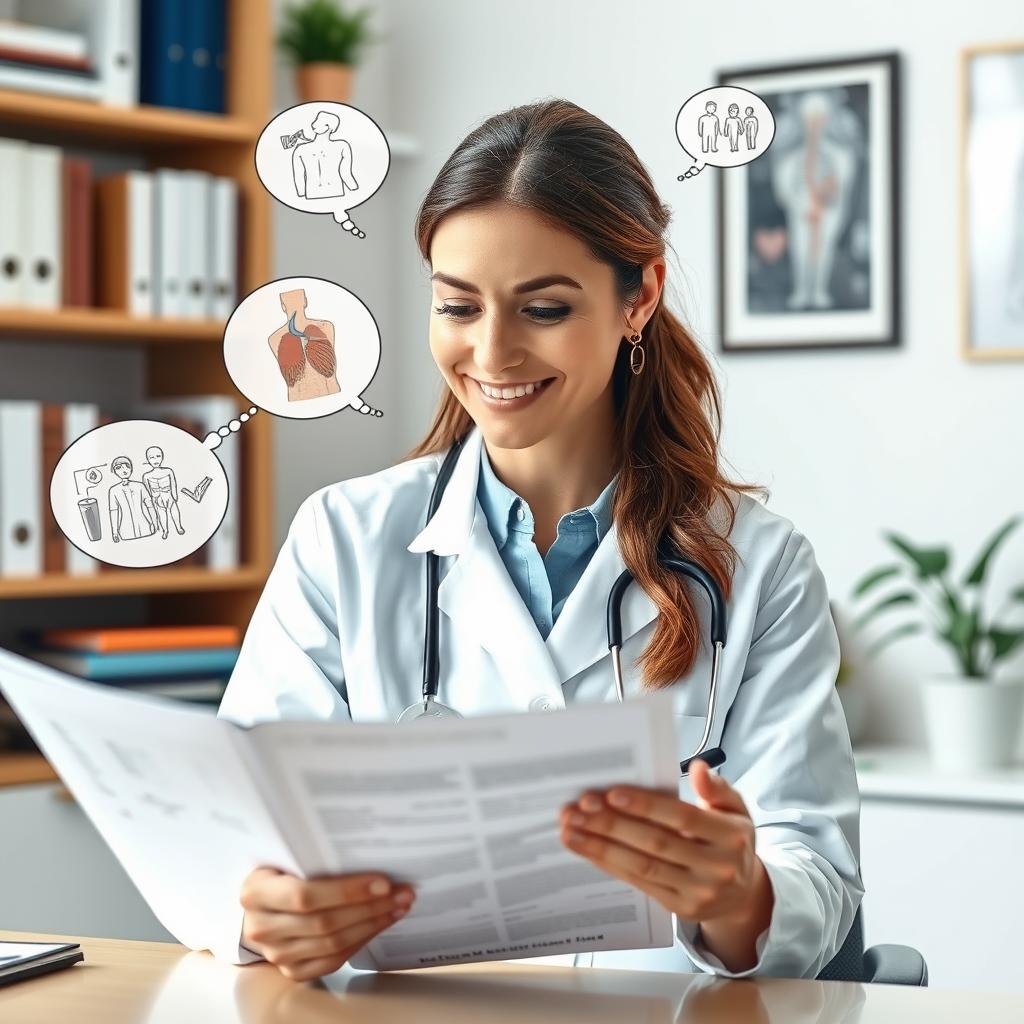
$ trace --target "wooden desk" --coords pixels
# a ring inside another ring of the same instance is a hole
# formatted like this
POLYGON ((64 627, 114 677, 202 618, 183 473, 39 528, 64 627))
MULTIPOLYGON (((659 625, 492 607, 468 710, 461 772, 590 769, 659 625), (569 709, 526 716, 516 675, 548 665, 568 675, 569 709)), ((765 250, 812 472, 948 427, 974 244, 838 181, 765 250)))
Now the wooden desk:
POLYGON ((292 982, 267 963, 237 967, 175 944, 99 939, 0 931, 0 938, 24 941, 79 941, 86 961, 70 968, 0 988, 0 1020, 14 1024, 50 1024, 54 1021, 101 1024, 178 1024, 192 1020, 210 1024, 295 1024, 343 1024, 347 1022, 441 1024, 525 1024, 617 1024, 633 1020, 656 1024, 813 1024, 856 1020, 858 1024, 1000 1022, 1024 1020, 1024 996, 775 979, 728 981, 700 975, 491 963, 376 974, 344 970, 318 982, 292 982))

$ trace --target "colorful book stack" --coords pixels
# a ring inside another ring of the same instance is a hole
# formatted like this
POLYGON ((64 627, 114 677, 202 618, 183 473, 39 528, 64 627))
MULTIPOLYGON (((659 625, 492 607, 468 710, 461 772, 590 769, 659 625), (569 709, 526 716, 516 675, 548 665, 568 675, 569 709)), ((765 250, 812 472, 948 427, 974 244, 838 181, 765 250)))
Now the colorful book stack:
MULTIPOLYGON (((91 403, 58 404, 29 400, 0 400, 0 577, 34 576, 49 572, 84 576, 107 568, 68 542, 58 528, 49 505, 49 481, 62 453, 83 434, 113 419, 154 419, 177 427, 201 439, 238 415, 236 400, 219 394, 144 400, 116 408, 103 408, 91 403)), ((176 565, 205 566, 215 570, 232 570, 240 564, 241 501, 231 501, 220 526, 208 543, 176 565)), ((242 467, 245 436, 242 431, 216 453, 226 475, 229 495, 243 495, 242 467)), ((105 500, 113 478, 101 466, 102 474, 92 494, 105 500)))
POLYGON ((195 625, 56 630, 43 631, 27 653, 30 657, 81 678, 139 692, 206 704, 218 704, 236 661, 240 642, 239 629, 229 625, 195 625))
POLYGON ((64 306, 99 306, 118 309, 135 316, 226 319, 232 313, 237 293, 238 255, 238 189, 235 180, 194 170, 129 171, 104 177, 94 183, 92 161, 67 157, 60 148, 0 137, 0 304, 54 309, 64 306))
POLYGON ((223 114, 225 97, 224 82, 226 30, 225 19, 225 0, 143 0, 140 13, 140 72, 139 95, 142 103, 223 114))

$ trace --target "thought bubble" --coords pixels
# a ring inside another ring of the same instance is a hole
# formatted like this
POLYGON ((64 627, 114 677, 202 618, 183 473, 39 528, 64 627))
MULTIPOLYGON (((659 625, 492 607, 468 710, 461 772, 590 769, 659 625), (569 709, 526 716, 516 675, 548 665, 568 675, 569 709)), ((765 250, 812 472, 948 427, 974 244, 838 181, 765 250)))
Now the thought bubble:
POLYGON ((152 420, 124 420, 94 428, 69 446, 54 468, 49 491, 51 510, 62 533, 77 548, 100 561, 128 568, 163 566, 183 559, 206 543, 222 523, 229 499, 227 477, 209 445, 178 427, 152 420))
POLYGON ((723 85, 702 90, 690 97, 679 110, 675 124, 675 132, 679 144, 695 163, 678 177, 679 181, 695 176, 708 165, 723 168, 735 167, 749 163, 767 151, 775 135, 775 118, 764 101, 752 91, 733 85, 723 85))
POLYGON ((343 103, 318 101, 296 105, 280 113, 263 129, 255 148, 255 161, 257 173, 265 188, 278 200, 288 206, 306 213, 329 214, 344 229, 359 238, 366 236, 351 220, 350 210, 368 200, 381 187, 390 167, 390 150, 385 135, 373 119, 357 108, 343 103))
POLYGON ((225 326, 223 345, 224 362, 232 381, 251 403, 275 415, 295 419, 319 418, 347 408, 368 416, 381 417, 381 411, 369 405, 361 396, 377 372, 380 359, 380 334, 372 314, 356 295, 335 283, 314 276, 277 279, 259 287, 240 302, 225 326))

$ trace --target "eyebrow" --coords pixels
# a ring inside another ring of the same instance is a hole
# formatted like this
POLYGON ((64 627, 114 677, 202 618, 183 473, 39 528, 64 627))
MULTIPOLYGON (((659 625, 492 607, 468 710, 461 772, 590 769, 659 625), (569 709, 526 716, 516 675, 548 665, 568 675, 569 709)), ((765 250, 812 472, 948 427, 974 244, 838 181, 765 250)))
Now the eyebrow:
MULTIPOLYGON (((553 274, 539 277, 521 283, 513 288, 513 295, 536 290, 553 285, 560 284, 582 290, 582 286, 572 278, 562 274, 553 274)), ((480 294, 480 290, 475 285, 453 276, 440 272, 435 272, 430 279, 447 284, 453 287, 480 294)))

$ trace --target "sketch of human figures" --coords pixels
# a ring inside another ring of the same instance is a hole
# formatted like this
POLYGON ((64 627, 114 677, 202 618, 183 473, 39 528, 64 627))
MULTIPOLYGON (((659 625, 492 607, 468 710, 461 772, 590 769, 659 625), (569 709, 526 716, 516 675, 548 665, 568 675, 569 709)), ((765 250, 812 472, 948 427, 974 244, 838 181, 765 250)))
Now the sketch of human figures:
POLYGON ((729 141, 731 152, 739 152, 739 138, 743 131, 743 126, 739 116, 739 106, 733 102, 728 108, 728 115, 724 123, 724 133, 729 141))
POLYGON ((309 127, 314 137, 308 139, 303 128, 289 136, 281 136, 281 142, 284 149, 292 148, 292 174, 296 194, 307 199, 336 198, 359 188, 353 172, 353 151, 350 143, 339 135, 340 117, 333 112, 320 110, 309 127))
POLYGON ((858 160, 863 143, 859 121, 847 106, 840 90, 811 90, 800 96, 790 109, 776 115, 776 132, 770 155, 772 188, 777 202, 785 211, 793 285, 786 301, 788 308, 831 308, 834 304, 829 287, 838 244, 849 218, 858 160))
POLYGON ((708 101, 705 106, 705 114, 698 119, 698 133, 702 143, 702 153, 717 152, 717 141, 721 131, 721 125, 716 115, 717 105, 714 101, 708 101))
POLYGON ((156 529, 157 515, 152 498, 143 482, 132 480, 133 465, 130 458, 122 455, 114 458, 110 464, 111 470, 120 482, 111 486, 108 491, 108 508, 113 542, 117 543, 123 540, 139 539, 153 535, 156 529))
POLYGON ((178 535, 182 535, 185 531, 182 526, 178 501, 179 496, 177 482, 174 472, 170 467, 163 466, 164 453, 160 447, 152 446, 146 449, 146 458, 150 467, 141 477, 151 496, 156 509, 163 540, 168 537, 169 527, 172 523, 178 535))
POLYGON ((747 106, 744 111, 743 130, 745 137, 747 150, 751 150, 756 148, 756 141, 759 123, 752 106, 747 106))

